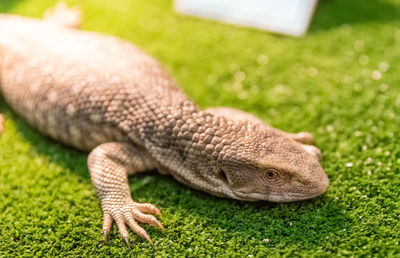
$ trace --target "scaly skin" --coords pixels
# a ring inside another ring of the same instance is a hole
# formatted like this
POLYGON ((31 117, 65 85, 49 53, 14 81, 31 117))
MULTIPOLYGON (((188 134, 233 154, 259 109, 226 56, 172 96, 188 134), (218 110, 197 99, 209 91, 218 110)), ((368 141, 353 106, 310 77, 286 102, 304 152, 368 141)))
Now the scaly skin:
POLYGON ((127 176, 156 168, 161 173, 169 174, 188 186, 219 196, 248 201, 265 200, 279 202, 303 200, 323 194, 328 186, 328 179, 319 162, 320 151, 315 147, 302 144, 314 140, 309 133, 289 134, 270 127, 249 114, 231 109, 212 109, 204 112, 196 106, 179 90, 174 81, 160 66, 157 62, 131 44, 113 37, 77 30, 79 18, 76 10, 70 11, 60 4, 54 11, 55 15, 47 13, 45 21, 0 14, 0 85, 2 93, 9 105, 30 124, 44 134, 60 142, 89 152, 88 165, 93 183, 101 200, 104 217, 103 233, 106 237, 114 220, 125 241, 129 244, 126 224, 139 235, 151 241, 145 230, 137 222, 146 223, 161 228, 161 223, 153 216, 145 213, 160 215, 159 210, 154 205, 136 203, 131 199, 127 176), (59 19, 65 12, 67 19, 59 19))

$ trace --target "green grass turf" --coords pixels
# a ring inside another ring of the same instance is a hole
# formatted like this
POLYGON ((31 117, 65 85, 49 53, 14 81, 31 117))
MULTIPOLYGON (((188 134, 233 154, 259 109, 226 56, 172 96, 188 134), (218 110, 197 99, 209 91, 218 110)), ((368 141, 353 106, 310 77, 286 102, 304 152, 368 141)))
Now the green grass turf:
MULTIPOLYGON (((112 0, 74 0, 69 4, 79 4, 84 12, 83 29, 97 31, 126 39, 138 45, 163 63, 179 82, 190 97, 201 106, 231 106, 252 112, 276 127, 292 132, 307 131, 313 132, 324 155, 323 166, 332 182, 326 194, 313 200, 283 204, 242 202, 218 198, 190 189, 171 178, 153 173, 131 178, 130 185, 134 201, 155 203, 163 213, 161 220, 166 229, 165 233, 145 225, 154 242, 153 246, 131 233, 132 249, 127 249, 114 226, 107 244, 101 238, 102 213, 86 167, 86 155, 58 144, 40 135, 14 114, 6 104, 0 103, 0 111, 6 115, 5 133, 0 137, 0 256, 45 256, 64 255, 87 256, 165 255, 278 256, 400 256, 400 148, 399 144, 400 124, 400 0, 354 0, 320 1, 309 32, 304 38, 294 38, 178 15, 173 12, 171 0, 112 0)), ((1 0, 0 11, 38 17, 57 1, 50 0, 1 0)))

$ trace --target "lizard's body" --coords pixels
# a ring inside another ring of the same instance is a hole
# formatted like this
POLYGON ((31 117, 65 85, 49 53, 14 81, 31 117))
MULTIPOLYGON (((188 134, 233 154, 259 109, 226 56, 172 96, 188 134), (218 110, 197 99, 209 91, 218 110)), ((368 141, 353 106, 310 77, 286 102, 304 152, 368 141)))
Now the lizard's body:
POLYGON ((302 145, 294 140, 303 141, 299 135, 287 134, 270 127, 252 117, 243 118, 229 119, 223 113, 227 110, 202 111, 196 106, 179 90, 174 81, 160 66, 156 61, 131 44, 113 37, 81 31, 54 23, 8 15, 0 15, 0 86, 2 94, 13 109, 41 132, 62 143, 90 152, 88 163, 92 179, 102 201, 105 235, 109 232, 112 220, 115 220, 124 240, 128 239, 125 223, 141 236, 150 239, 136 221, 162 227, 157 220, 146 212, 159 214, 159 210, 150 204, 139 204, 132 201, 127 182, 127 174, 154 169, 173 175, 180 182, 215 195, 244 200, 290 201, 311 198, 324 192, 328 184, 326 176, 313 152, 316 148, 302 145))
POLYGON ((132 45, 116 38, 62 27, 49 23, 45 23, 39 20, 3 15, 0 19, 0 46, 2 65, 2 91, 8 103, 22 116, 43 133, 59 141, 88 152, 101 143, 123 139, 128 131, 138 144, 143 145, 143 137, 140 137, 139 129, 144 127, 137 119, 155 115, 173 106, 189 103, 186 98, 178 89, 168 75, 162 70, 157 62, 132 45))

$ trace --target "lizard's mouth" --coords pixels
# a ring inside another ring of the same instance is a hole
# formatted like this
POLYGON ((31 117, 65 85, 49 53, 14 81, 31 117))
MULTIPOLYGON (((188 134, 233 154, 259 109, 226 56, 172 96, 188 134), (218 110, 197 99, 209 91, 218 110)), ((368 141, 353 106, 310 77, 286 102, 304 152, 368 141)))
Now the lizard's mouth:
POLYGON ((236 191, 234 192, 236 200, 237 199, 247 201, 260 201, 281 202, 287 202, 300 201, 313 198, 321 194, 322 193, 317 193, 313 195, 307 194, 292 193, 282 194, 271 194, 251 193, 247 193, 236 191))

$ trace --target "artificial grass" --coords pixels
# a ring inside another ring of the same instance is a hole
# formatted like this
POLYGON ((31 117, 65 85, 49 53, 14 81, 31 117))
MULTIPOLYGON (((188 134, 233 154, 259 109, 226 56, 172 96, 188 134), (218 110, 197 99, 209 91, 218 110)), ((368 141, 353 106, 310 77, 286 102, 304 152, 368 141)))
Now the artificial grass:
MULTIPOLYGON (((323 165, 330 179, 330 187, 323 196, 307 201, 279 204, 265 202, 249 203, 218 198, 196 191, 176 182, 173 178, 152 173, 135 176, 129 180, 134 201, 155 203, 163 213, 161 220, 166 229, 164 233, 145 225, 154 242, 153 246, 131 233, 132 249, 127 248, 114 227, 107 243, 102 240, 102 215, 99 202, 92 186, 86 164, 86 155, 58 144, 40 135, 19 118, 2 101, 0 109, 6 116, 5 132, 0 138, 0 256, 134 256, 138 255, 173 256, 265 256, 400 256, 400 150, 398 137, 400 133, 400 67, 400 0, 354 0, 320 1, 309 32, 304 38, 283 37, 256 30, 236 27, 220 23, 177 15, 172 10, 172 2, 164 0, 141 1, 119 0, 75 0, 67 3, 80 5, 84 13, 83 29, 97 31, 126 39, 138 45, 163 63, 193 100, 201 106, 231 106, 252 112, 278 128, 292 132, 307 131, 313 132, 324 155, 323 165)), ((38 17, 49 7, 55 6, 56 0, 2 0, 0 4, 0 11, 38 17)))

